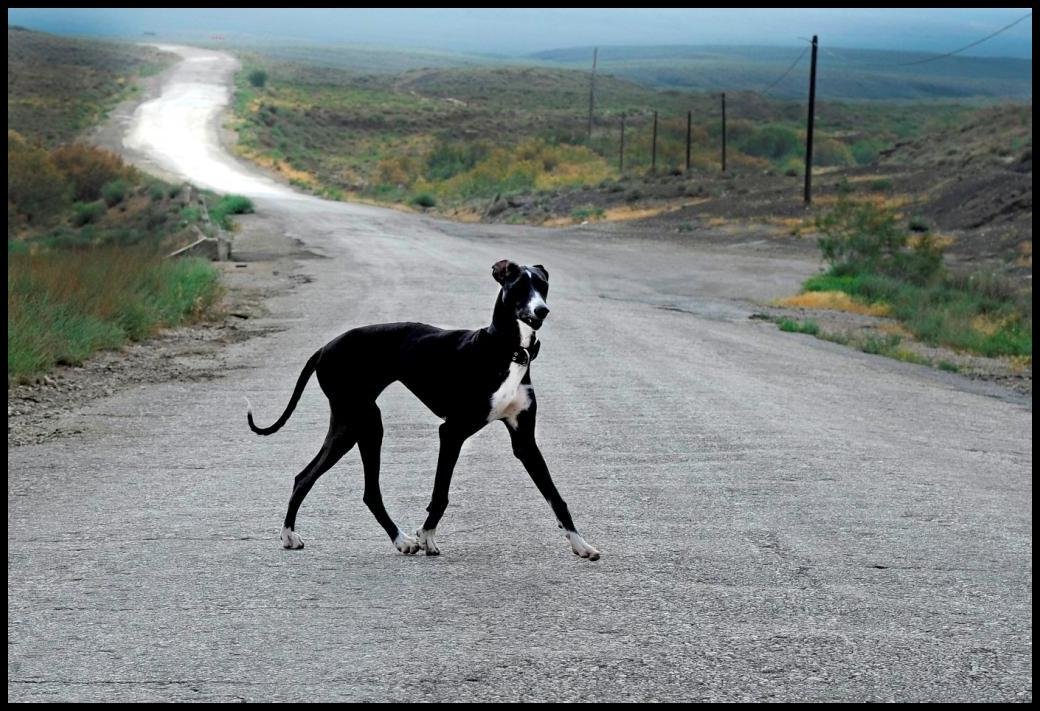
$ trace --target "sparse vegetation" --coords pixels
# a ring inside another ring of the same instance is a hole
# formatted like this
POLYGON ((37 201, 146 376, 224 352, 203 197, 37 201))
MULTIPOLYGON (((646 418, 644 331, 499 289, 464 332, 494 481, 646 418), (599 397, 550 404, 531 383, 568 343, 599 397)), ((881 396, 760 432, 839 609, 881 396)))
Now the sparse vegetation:
MULTIPOLYGON (((161 260, 161 255, 180 242, 180 205, 171 197, 180 191, 137 172, 111 153, 89 146, 72 144, 49 151, 9 131, 8 312, 8 383, 41 373, 57 364, 79 363, 96 349, 117 347, 127 341, 145 338, 159 328, 202 318, 211 312, 220 295, 216 269, 202 260, 161 260)), ((210 211, 224 221, 227 215, 251 209, 250 201, 232 196, 218 200, 212 195, 210 211)))
MULTIPOLYGON (((865 304, 883 304, 891 315, 923 342, 990 356, 1030 356, 1032 348, 1031 302, 1029 294, 1020 292, 1004 279, 993 274, 953 275, 943 264, 941 246, 926 234, 909 246, 909 234, 893 213, 867 203, 859 204, 843 201, 833 210, 821 216, 817 224, 825 236, 820 239, 821 250, 832 268, 825 274, 810 278, 803 287, 806 291, 829 292, 840 291, 865 304)), ((867 352, 887 352, 899 344, 867 344, 867 352)))
POLYGON ((141 340, 162 326, 171 326, 203 317, 216 303, 220 294, 217 273, 208 263, 200 260, 162 261, 152 248, 140 246, 135 248, 105 247, 26 254, 8 254, 8 381, 20 380, 60 364, 79 364, 95 350, 118 347, 128 340, 141 340))
POLYGON ((805 333, 811 335, 818 335, 820 331, 819 325, 814 321, 810 319, 801 322, 787 318, 783 318, 778 321, 778 328, 782 331, 788 332, 805 333))
POLYGON ((74 140, 80 131, 96 123, 114 106, 131 92, 138 77, 154 74, 174 61, 173 55, 141 46, 62 37, 8 27, 8 126, 35 144, 50 148, 74 140))
POLYGON ((237 195, 226 195, 218 200, 209 210, 209 214, 212 221, 219 225, 224 229, 228 230, 232 229, 232 222, 229 215, 254 213, 254 207, 252 201, 245 197, 237 195))
MULTIPOLYGON (((606 75, 597 80, 597 114, 591 138, 586 133, 582 110, 587 90, 586 72, 527 66, 464 66, 405 70, 397 74, 358 72, 375 68, 347 49, 322 51, 319 65, 245 54, 234 102, 240 154, 282 174, 290 183, 320 195, 352 195, 394 203, 412 202, 419 193, 435 196, 437 209, 448 212, 463 206, 483 213, 480 203, 496 195, 545 194, 572 187, 592 189, 624 177, 618 170, 618 133, 622 113, 626 121, 625 175, 646 175, 650 170, 652 110, 659 110, 657 175, 682 175, 685 168, 686 111, 693 111, 691 166, 694 171, 717 171, 719 135, 717 96, 707 94, 655 90, 606 75), (249 77, 263 65, 269 78, 259 87, 249 77)), ((773 170, 791 177, 804 174, 804 110, 799 103, 769 100, 739 91, 731 96, 728 163, 732 170, 773 170)), ((962 110, 945 105, 883 107, 828 104, 817 129, 816 164, 823 166, 844 166, 875 159, 878 151, 902 135, 911 135, 932 119, 962 110), (870 126, 870 138, 862 137, 863 126, 870 126)), ((625 198, 637 202, 648 192, 634 186, 625 198)), ((292 51, 297 59, 308 53, 292 51)))

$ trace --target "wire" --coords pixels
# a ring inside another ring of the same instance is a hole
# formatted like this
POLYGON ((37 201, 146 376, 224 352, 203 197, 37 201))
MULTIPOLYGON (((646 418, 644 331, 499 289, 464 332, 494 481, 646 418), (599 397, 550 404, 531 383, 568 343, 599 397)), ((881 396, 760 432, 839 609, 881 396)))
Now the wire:
POLYGON ((765 94, 767 93, 788 75, 800 61, 809 47, 807 45, 783 74, 774 81, 767 87, 759 93, 765 94))
POLYGON ((956 50, 937 56, 911 62, 883 66, 891 66, 896 67, 917 65, 945 58, 951 56, 978 45, 998 35, 1016 25, 1022 21, 1032 16, 1033 12, 1030 12, 1006 26, 983 38, 956 50))

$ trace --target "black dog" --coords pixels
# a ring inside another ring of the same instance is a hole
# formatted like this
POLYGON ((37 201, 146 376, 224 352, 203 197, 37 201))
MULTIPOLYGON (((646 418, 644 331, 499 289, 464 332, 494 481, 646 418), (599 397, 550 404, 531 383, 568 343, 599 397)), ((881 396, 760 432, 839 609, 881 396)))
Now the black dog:
POLYGON ((422 549, 429 555, 440 554, 434 540, 435 529, 447 506, 450 482, 463 442, 493 420, 503 420, 510 434, 513 452, 523 464, 540 492, 548 500, 576 555, 596 561, 600 554, 577 533, 566 504, 554 485, 535 440, 536 399, 528 370, 540 347, 534 335, 547 316, 548 273, 542 265, 523 267, 504 259, 492 266, 492 276, 501 285, 490 326, 476 331, 445 330, 421 323, 397 323, 373 325, 348 331, 318 350, 305 365, 286 409, 277 422, 269 428, 256 428, 250 410, 246 418, 252 431, 265 436, 278 431, 290 417, 312 373, 317 372, 318 381, 330 404, 332 422, 321 452, 296 477, 281 536, 284 548, 303 549, 303 541, 294 531, 298 509, 315 482, 357 443, 362 457, 365 476, 364 501, 402 554, 413 554, 422 549), (411 537, 400 530, 385 511, 379 486, 379 468, 383 427, 376 399, 387 386, 398 380, 445 422, 440 427, 440 449, 432 498, 424 525, 411 537))

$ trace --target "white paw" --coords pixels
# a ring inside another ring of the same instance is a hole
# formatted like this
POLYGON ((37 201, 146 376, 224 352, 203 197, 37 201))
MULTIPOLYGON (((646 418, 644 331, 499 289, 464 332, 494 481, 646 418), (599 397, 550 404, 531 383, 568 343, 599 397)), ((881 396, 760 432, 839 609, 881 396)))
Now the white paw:
POLYGON ((573 552, 580 557, 595 561, 600 558, 600 552, 595 548, 586 542, 580 535, 575 532, 566 532, 566 536, 571 545, 573 552))
POLYGON ((284 549, 301 549, 304 547, 304 543, 301 537, 290 529, 284 526, 280 536, 284 549))
POLYGON ((436 545, 433 537, 437 529, 424 530, 426 529, 418 529, 415 535, 421 549, 425 551, 428 556, 435 556, 440 554, 439 548, 436 545))
POLYGON ((395 547, 402 553, 408 555, 412 555, 420 550, 420 546, 419 541, 399 530, 397 536, 394 540, 395 547))

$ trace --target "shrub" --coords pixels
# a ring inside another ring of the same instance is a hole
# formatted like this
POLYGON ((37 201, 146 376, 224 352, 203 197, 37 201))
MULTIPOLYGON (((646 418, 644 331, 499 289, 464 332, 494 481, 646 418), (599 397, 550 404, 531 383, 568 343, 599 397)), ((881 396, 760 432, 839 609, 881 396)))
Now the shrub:
POLYGON ((799 158, 791 157, 786 160, 781 167, 781 169, 784 175, 790 177, 796 177, 804 174, 804 161, 799 158))
POLYGON ((431 208, 436 206, 437 202, 435 197, 430 192, 423 192, 414 196, 412 199, 413 204, 423 208, 431 208))
POLYGON ((229 216, 233 214, 246 214, 254 212, 254 207, 252 202, 247 197, 236 195, 225 195, 208 211, 212 220, 223 228, 229 230, 233 226, 229 216))
POLYGON ((104 201, 97 201, 88 203, 77 202, 73 206, 73 214, 70 222, 77 227, 95 222, 106 212, 106 207, 104 201))
POLYGON ((121 179, 117 179, 103 185, 101 189, 101 196, 106 204, 111 207, 123 201, 129 191, 129 187, 126 181, 121 179))
POLYGON ((790 156, 796 156, 803 147, 797 132, 784 126, 770 125, 756 131, 745 139, 738 142, 738 147, 745 153, 752 156, 778 161, 782 160, 790 156))
POLYGON ((808 319, 803 322, 799 322, 795 320, 787 318, 782 318, 778 323, 778 327, 781 331, 803 333, 811 335, 817 335, 821 332, 818 323, 811 319, 808 319))
POLYGON ((99 148, 82 144, 73 144, 56 148, 51 154, 57 168, 63 173, 72 186, 74 199, 83 202, 92 202, 103 197, 102 190, 106 184, 129 177, 131 170, 116 154, 99 148))
POLYGON ((921 233, 928 233, 931 229, 930 225, 923 217, 916 215, 911 217, 908 223, 908 226, 911 231, 921 233))
POLYGON ((916 240, 912 248, 908 248, 909 234, 898 225, 898 220, 892 211, 866 203, 856 203, 841 197, 833 210, 816 218, 816 227, 825 235, 818 240, 824 257, 831 265, 834 276, 852 275, 863 273, 877 273, 900 277, 917 284, 927 283, 942 274, 942 248, 936 239, 926 235, 916 240))
MULTIPOLYGON (((472 169, 481 161, 485 159, 490 151, 489 145, 483 142, 440 142, 425 157, 425 170, 424 174, 427 180, 446 180, 472 169)), ((386 180, 385 182, 401 183, 405 181, 394 181, 386 180)))
POLYGON ((262 69, 254 69, 249 73, 248 78, 251 85, 257 88, 262 88, 265 86, 268 76, 266 71, 262 69))
POLYGON ((813 153, 813 164, 819 166, 846 166, 851 165, 854 161, 852 154, 846 146, 838 140, 831 138, 822 138, 815 141, 813 153))
POLYGON ((850 149, 852 157, 858 165, 865 165, 873 163, 877 160, 880 150, 885 146, 884 142, 874 139, 864 139, 854 143, 850 149))
MULTIPOLYGON (((8 159, 8 184, 9 218, 12 213, 33 225, 53 223, 67 204, 70 191, 68 184, 48 153, 41 148, 30 145, 14 132, 9 130, 8 159)), ((9 224, 9 233, 13 227, 9 224)))

